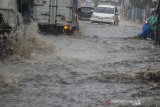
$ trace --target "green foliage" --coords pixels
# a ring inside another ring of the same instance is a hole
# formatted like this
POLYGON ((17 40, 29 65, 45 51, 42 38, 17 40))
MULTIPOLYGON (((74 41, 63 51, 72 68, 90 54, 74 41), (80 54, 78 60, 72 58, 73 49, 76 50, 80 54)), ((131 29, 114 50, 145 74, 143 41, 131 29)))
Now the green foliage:
POLYGON ((150 3, 151 3, 152 0, 130 0, 130 1, 132 5, 133 6, 138 8, 143 9, 150 3))

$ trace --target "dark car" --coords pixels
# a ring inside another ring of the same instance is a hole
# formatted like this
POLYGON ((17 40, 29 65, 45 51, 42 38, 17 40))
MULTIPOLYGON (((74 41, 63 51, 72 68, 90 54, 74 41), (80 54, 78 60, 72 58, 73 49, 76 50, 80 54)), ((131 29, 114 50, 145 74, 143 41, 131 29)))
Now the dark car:
POLYGON ((86 18, 90 19, 92 15, 93 11, 93 7, 82 7, 78 9, 79 20, 80 19, 86 18))

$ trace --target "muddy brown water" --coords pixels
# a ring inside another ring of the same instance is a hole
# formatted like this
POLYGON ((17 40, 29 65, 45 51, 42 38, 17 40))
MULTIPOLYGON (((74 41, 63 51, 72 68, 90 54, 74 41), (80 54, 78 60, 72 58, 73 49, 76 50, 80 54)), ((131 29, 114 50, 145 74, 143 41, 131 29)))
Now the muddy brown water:
POLYGON ((141 30, 141 25, 135 24, 131 24, 127 22, 121 22, 119 26, 92 24, 86 21, 80 22, 81 28, 80 35, 67 36, 61 35, 57 37, 49 36, 42 37, 48 42, 51 43, 50 45, 55 47, 54 50, 46 53, 40 51, 31 53, 30 58, 26 59, 14 57, 0 62, 0 107, 160 107, 160 85, 158 80, 160 73, 160 52, 159 47, 155 47, 152 40, 140 40, 133 37, 141 30), (134 105, 136 101, 141 103, 138 105, 134 105))

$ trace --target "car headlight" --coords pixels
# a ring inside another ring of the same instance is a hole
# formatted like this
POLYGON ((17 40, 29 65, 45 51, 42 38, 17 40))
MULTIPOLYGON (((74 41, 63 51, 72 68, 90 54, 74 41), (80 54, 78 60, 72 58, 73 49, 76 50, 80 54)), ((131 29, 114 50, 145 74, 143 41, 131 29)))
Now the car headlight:
POLYGON ((110 18, 110 19, 114 19, 114 16, 113 16, 111 17, 110 18))

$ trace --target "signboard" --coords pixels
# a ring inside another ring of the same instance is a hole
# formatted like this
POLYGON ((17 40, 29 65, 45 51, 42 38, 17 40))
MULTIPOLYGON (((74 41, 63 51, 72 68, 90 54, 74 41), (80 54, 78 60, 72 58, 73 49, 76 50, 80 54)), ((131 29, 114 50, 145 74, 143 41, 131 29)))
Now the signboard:
POLYGON ((93 5, 92 4, 92 1, 90 0, 78 0, 78 7, 89 6, 93 5))

